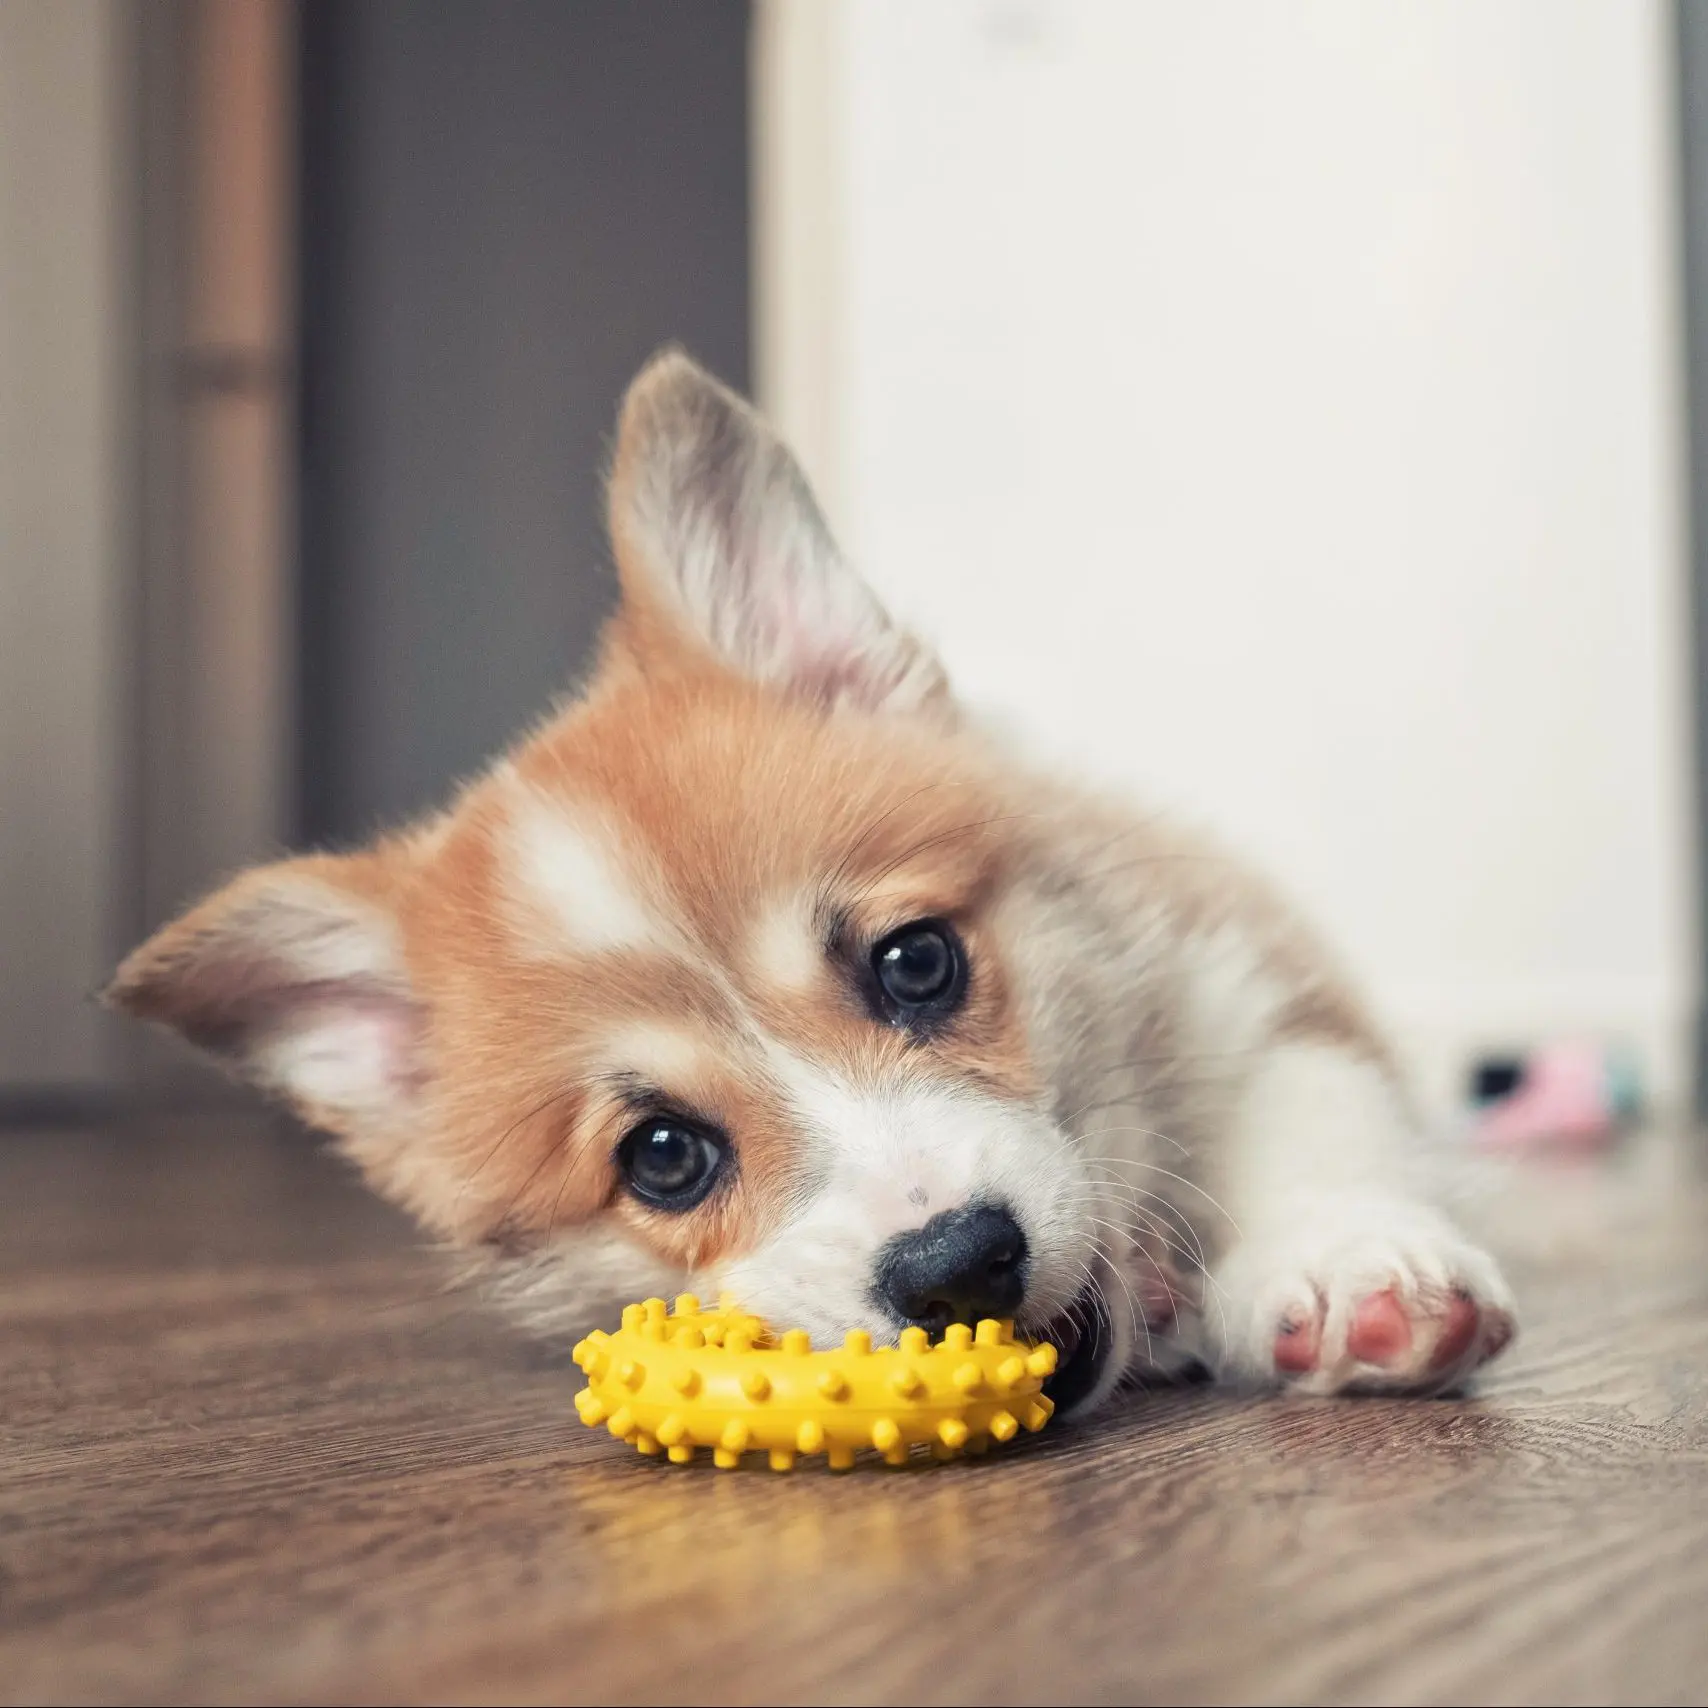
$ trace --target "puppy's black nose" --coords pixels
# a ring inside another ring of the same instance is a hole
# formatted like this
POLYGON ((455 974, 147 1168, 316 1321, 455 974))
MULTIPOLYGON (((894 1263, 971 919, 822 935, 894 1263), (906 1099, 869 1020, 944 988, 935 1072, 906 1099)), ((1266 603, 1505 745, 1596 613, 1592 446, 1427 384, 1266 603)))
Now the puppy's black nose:
POLYGON ((974 1323, 980 1319, 1012 1316, 1024 1295, 1027 1246, 1023 1231, 1005 1206, 986 1203, 939 1213, 919 1228, 894 1237, 879 1251, 874 1285, 882 1303, 909 1322, 923 1326, 935 1337, 951 1322, 974 1323))

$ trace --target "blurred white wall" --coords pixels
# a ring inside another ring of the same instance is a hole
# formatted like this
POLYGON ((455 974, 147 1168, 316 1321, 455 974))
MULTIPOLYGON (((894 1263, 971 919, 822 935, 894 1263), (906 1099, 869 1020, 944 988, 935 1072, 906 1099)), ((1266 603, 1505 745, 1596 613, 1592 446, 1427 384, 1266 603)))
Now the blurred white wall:
POLYGON ((86 998, 110 964, 118 764, 111 724, 124 690, 115 680, 123 542, 119 529, 125 474, 116 422, 123 375, 117 283, 121 220, 115 185, 118 83, 115 9, 96 0, 6 0, 0 7, 0 1092, 82 1086, 102 1077, 101 1022, 86 998))
POLYGON ((1013 713, 1066 760, 1207 819, 1269 865, 1334 933, 1442 1102, 1474 1049, 1582 1029, 1630 1038, 1663 1101, 1679 1098, 1696 983, 1692 913, 1670 10, 1657 0, 1302 0, 1288 6, 1144 0, 770 0, 757 38, 760 390, 802 449, 851 548, 893 604, 938 640, 967 694, 1013 713))

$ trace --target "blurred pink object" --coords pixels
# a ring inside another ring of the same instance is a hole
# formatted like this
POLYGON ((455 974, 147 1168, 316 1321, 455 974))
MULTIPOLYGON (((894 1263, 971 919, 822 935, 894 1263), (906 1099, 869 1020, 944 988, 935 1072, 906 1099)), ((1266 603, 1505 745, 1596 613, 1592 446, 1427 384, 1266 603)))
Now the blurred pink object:
POLYGON ((1578 1148, 1609 1143, 1630 1112, 1630 1087, 1606 1050, 1591 1043, 1559 1043, 1539 1049, 1526 1060, 1523 1080, 1512 1092, 1477 1113, 1473 1129, 1477 1142, 1490 1148, 1532 1148, 1542 1145, 1567 1145, 1578 1148))

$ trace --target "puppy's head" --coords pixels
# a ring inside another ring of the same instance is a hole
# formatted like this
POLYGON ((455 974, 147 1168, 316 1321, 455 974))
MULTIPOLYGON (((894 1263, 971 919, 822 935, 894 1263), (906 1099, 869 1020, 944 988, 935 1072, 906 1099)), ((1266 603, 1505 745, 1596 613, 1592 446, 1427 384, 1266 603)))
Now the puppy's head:
POLYGON ((818 1335, 997 1315, 1039 1331, 1086 1305, 1096 1259, 1090 1177, 1049 1113, 1054 1095, 1038 1051, 1027 896, 1035 886, 1037 815, 981 743, 961 731, 941 668, 840 558, 796 465, 751 410, 680 355, 663 355, 639 377, 624 406, 610 486, 611 531, 624 594, 589 689, 429 822, 351 856, 312 855, 249 872, 140 948, 120 969, 111 994, 126 1009, 173 1026, 336 1133, 375 1183, 443 1237, 513 1253, 553 1253, 592 1232, 818 1335))

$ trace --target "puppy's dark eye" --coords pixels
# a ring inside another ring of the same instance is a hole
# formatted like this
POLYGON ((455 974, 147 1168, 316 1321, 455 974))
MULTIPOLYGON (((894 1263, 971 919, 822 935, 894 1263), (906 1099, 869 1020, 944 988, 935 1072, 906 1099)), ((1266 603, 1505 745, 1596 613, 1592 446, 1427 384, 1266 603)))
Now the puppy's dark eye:
POLYGON ((921 921, 903 927, 881 940, 873 951, 872 966, 884 1002, 896 1019, 945 1014, 957 1006, 964 992, 966 979, 965 955, 957 937, 948 925, 936 921, 921 921))
POLYGON ((623 1138, 616 1151, 617 1162, 630 1191, 649 1206, 672 1211, 685 1211, 702 1201, 718 1177, 727 1157, 727 1146, 720 1138, 675 1118, 658 1117, 638 1125, 623 1138))

